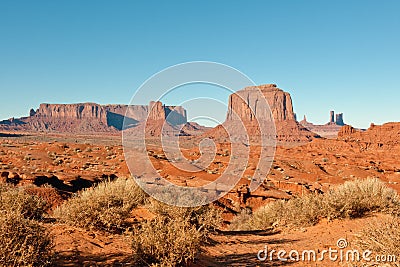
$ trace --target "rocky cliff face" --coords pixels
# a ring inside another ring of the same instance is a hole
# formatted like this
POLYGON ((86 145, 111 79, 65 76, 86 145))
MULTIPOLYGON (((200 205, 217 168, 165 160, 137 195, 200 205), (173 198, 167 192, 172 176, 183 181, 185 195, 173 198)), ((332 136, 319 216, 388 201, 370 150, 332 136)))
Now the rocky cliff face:
POLYGON ((348 137, 351 137, 351 135, 357 132, 356 129, 349 125, 348 125, 341 127, 341 128, 338 133, 338 138, 340 139, 344 139, 348 137))
POLYGON ((371 124, 370 128, 365 131, 357 130, 350 126, 343 126, 338 135, 338 139, 350 142, 355 142, 366 145, 366 147, 386 148, 390 148, 396 146, 400 146, 400 123, 393 122, 381 125, 377 125, 371 124))
POLYGON ((271 112, 275 122, 290 121, 295 121, 295 116, 293 109, 292 100, 290 94, 280 89, 274 84, 268 84, 255 87, 248 87, 233 94, 229 98, 227 121, 235 119, 235 112, 242 121, 253 121, 255 117, 269 119, 271 114, 271 112), (259 89, 268 102, 270 109, 270 113, 265 105, 265 102, 260 100, 258 92, 254 89, 259 89))
POLYGON ((97 120, 106 123, 106 115, 107 111, 105 107, 94 103, 83 103, 81 104, 40 104, 39 108, 34 116, 45 118, 62 119, 73 119, 71 120, 90 119, 97 120))
POLYGON ((166 114, 173 114, 174 120, 170 120, 178 124, 187 123, 186 112, 182 107, 175 107, 165 106, 160 102, 154 102, 155 106, 149 115, 150 106, 144 105, 101 105, 94 103, 62 104, 41 104, 36 111, 30 110, 30 116, 18 119, 12 119, 0 122, 0 129, 9 130, 43 131, 66 132, 70 133, 111 132, 116 132, 126 127, 133 127, 146 120, 148 115, 150 120, 166 120, 166 114))
MULTIPOLYGON (((225 124, 241 122, 245 125, 248 134, 250 138, 254 137, 266 130, 258 128, 257 121, 264 121, 269 128, 273 123, 276 129, 276 140, 281 143, 306 142, 320 136, 308 130, 297 122, 293 108, 292 100, 290 94, 280 89, 274 84, 268 84, 252 87, 248 87, 233 94, 229 98, 228 111, 225 124), (263 97, 266 99, 270 108, 269 111, 266 106, 266 102, 261 99, 263 97), (259 95, 261 91, 262 96, 259 95)), ((217 127, 206 135, 215 136, 224 136, 224 140, 229 137, 223 132, 222 127, 217 127)))
POLYGON ((344 122, 343 117, 343 113, 336 114, 336 117, 335 115, 335 111, 330 111, 330 120, 327 124, 321 125, 316 125, 312 123, 307 121, 306 117, 305 115, 303 120, 299 122, 300 124, 309 130, 323 137, 331 139, 336 139, 340 130, 341 130, 342 126, 346 125, 344 122))
POLYGON ((151 121, 157 121, 161 120, 161 121, 165 120, 166 116, 164 108, 161 102, 159 101, 153 102, 155 101, 151 101, 149 105, 149 111, 148 120, 151 121))

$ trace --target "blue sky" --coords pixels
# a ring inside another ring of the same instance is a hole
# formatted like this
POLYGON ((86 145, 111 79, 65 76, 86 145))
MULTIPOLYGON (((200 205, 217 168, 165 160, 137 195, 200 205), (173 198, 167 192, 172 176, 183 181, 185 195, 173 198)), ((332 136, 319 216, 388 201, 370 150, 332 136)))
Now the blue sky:
MULTIPOLYGON (((0 119, 27 115, 30 108, 37 108, 40 102, 59 103, 88 102, 107 103, 128 103, 136 89, 148 78, 155 73, 174 64, 197 60, 214 61, 229 65, 243 72, 258 84, 275 83, 281 88, 291 93, 298 116, 306 114, 309 120, 316 123, 328 122, 330 109, 344 113, 345 122, 358 127, 368 127, 371 122, 379 124, 390 121, 399 121, 400 107, 398 103, 400 96, 400 1, 176 1, 4 1, 0 3, 0 119)), ((172 97, 167 104, 177 104, 172 97)), ((223 93, 215 93, 223 98, 223 93)))

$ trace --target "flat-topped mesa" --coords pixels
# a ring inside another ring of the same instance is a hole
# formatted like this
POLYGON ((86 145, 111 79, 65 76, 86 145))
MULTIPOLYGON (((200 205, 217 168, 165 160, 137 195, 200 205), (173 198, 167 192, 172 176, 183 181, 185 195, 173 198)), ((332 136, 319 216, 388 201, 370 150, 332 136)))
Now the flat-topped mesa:
POLYGON ((394 146, 399 147, 400 145, 400 123, 396 122, 392 122, 390 123, 386 123, 382 125, 378 125, 372 124, 366 131, 354 129, 354 128, 348 125, 342 127, 338 135, 338 139, 350 142, 356 142, 359 144, 364 144, 366 148, 393 148, 394 146))
POLYGON ((123 105, 119 104, 111 105, 101 105, 94 103, 60 104, 52 104, 42 103, 36 111, 31 109, 29 113, 29 117, 25 117, 17 119, 0 121, 0 129, 9 130, 15 130, 57 132, 80 133, 105 132, 114 132, 122 130, 126 128, 134 127, 147 120, 149 114, 149 120, 165 120, 167 117, 169 123, 175 125, 187 123, 186 111, 183 107, 177 106, 166 106, 159 102, 151 102, 150 106, 154 105, 152 110, 148 105, 123 105))
POLYGON ((93 119, 101 121, 105 123, 107 122, 107 111, 106 107, 95 103, 88 103, 66 104, 52 104, 42 103, 37 111, 33 115, 32 113, 29 115, 46 118, 65 119, 67 118, 80 120, 81 119, 93 119))
POLYGON ((230 95, 229 99, 227 121, 232 120, 239 117, 241 121, 246 122, 255 120, 255 118, 264 118, 270 120, 271 113, 275 122, 288 121, 295 121, 295 116, 293 109, 292 100, 290 94, 280 89, 274 84, 266 84, 264 85, 248 87, 235 93, 230 95), (267 101, 269 105, 270 113, 265 105, 266 103, 260 97, 260 91, 267 101))
MULTIPOLYGON (((292 100, 290 94, 280 89, 274 84, 268 84, 264 85, 247 87, 230 95, 229 100, 227 117, 223 125, 232 126, 235 130, 235 123, 242 122, 245 127, 250 140, 254 139, 258 143, 260 134, 267 135, 273 132, 268 128, 273 126, 276 130, 276 139, 278 143, 284 145, 288 143, 298 143, 307 142, 320 136, 308 130, 297 122, 293 107, 292 100)), ((217 127, 205 135, 212 138, 217 138, 223 135, 221 127, 217 127)))

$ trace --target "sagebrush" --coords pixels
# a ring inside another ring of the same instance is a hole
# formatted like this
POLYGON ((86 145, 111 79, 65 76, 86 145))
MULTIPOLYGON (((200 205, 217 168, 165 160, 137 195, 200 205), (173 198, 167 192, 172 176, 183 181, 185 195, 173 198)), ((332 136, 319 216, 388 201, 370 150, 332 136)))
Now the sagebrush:
POLYGON ((221 213, 210 205, 193 208, 184 208, 171 206, 153 201, 149 208, 155 215, 155 217, 142 223, 136 227, 132 234, 132 247, 135 259, 137 264, 151 266, 183 266, 194 259, 200 248, 203 242, 207 240, 208 234, 221 224, 221 213))
POLYGON ((400 218, 392 216, 378 220, 376 219, 371 223, 358 235, 355 243, 359 247, 364 250, 368 250, 372 251, 376 255, 394 256, 397 257, 397 261, 388 263, 393 266, 400 266, 398 259, 400 252, 400 218))
POLYGON ((375 211, 379 211, 394 214, 399 214, 400 206, 400 201, 398 195, 393 189, 389 188, 381 181, 377 179, 365 179, 361 180, 348 181, 324 194, 308 194, 301 197, 297 197, 287 200, 278 200, 270 203, 260 208, 250 215, 243 213, 236 217, 231 224, 231 229, 236 230, 256 230, 265 229, 272 226, 285 226, 289 225, 298 226, 307 226, 316 224, 322 218, 332 219, 339 218, 353 218, 362 216, 366 213, 375 211))
POLYGON ((21 215, 27 219, 41 219, 47 208, 47 203, 41 198, 37 196, 26 193, 23 187, 19 188, 15 187, 0 185, 0 210, 14 212, 21 215))
POLYGON ((133 208, 145 202, 147 196, 132 178, 119 178, 113 181, 104 181, 92 188, 85 189, 55 209, 54 216, 61 221, 71 225, 91 229, 96 229, 108 231, 123 231, 125 222, 133 208))
POLYGON ((26 193, 23 188, 4 186, 0 186, 0 266, 46 266, 51 264, 54 257, 52 237, 39 220, 43 218, 46 207, 46 203, 40 198, 26 193))

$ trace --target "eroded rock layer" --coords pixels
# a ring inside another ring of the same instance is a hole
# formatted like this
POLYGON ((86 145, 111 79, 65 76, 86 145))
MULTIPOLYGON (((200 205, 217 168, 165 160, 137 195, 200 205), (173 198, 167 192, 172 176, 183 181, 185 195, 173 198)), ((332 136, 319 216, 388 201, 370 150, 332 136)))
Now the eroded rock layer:
POLYGON ((31 108, 30 116, 17 119, 13 118, 0 122, 0 129, 5 130, 45 131, 73 133, 108 132, 117 132, 128 127, 133 127, 146 120, 148 116, 150 120, 164 120, 168 118, 168 122, 174 125, 183 124, 187 122, 186 111, 183 107, 166 106, 159 102, 153 102, 148 105, 101 105, 94 103, 60 104, 50 104, 42 103, 36 111, 31 108), (155 105, 158 107, 152 109, 149 115, 150 106, 155 105))

